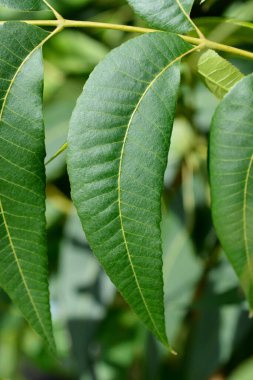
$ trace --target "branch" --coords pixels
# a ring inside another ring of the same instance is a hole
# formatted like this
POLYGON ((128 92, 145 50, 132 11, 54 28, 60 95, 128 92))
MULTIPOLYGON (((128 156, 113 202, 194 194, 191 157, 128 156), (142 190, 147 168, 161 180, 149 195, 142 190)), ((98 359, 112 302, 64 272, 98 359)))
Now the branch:
MULTIPOLYGON (((48 26, 66 28, 92 28, 101 29, 118 30, 126 32, 139 33, 164 32, 165 31, 159 30, 139 27, 106 23, 98 22, 83 21, 67 20, 62 19, 60 20, 19 20, 29 24, 39 26, 48 26)), ((239 56, 253 60, 253 52, 251 52, 230 46, 217 43, 204 38, 197 38, 183 35, 179 35, 182 39, 194 45, 203 45, 208 48, 229 53, 235 55, 239 56)), ((7 21, 0 21, 0 25, 4 24, 7 21)))

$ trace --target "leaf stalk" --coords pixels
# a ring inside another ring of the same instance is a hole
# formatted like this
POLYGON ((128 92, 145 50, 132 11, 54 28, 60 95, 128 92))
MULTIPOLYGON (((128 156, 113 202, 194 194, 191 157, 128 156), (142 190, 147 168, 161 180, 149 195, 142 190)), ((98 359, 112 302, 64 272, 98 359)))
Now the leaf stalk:
MULTIPOLYGON (((102 29, 117 30, 127 32, 137 33, 141 33, 162 32, 161 30, 132 26, 107 23, 87 21, 80 21, 72 20, 58 19, 56 20, 21 20, 21 21, 32 25, 41 26, 61 27, 61 29, 68 28, 91 28, 102 29)), ((232 46, 221 44, 204 38, 200 38, 183 35, 180 35, 181 38, 190 43, 194 45, 203 45, 207 48, 213 49, 219 51, 221 51, 253 60, 253 52, 246 51, 232 46)), ((7 21, 0 21, 0 25, 4 24, 7 21)))

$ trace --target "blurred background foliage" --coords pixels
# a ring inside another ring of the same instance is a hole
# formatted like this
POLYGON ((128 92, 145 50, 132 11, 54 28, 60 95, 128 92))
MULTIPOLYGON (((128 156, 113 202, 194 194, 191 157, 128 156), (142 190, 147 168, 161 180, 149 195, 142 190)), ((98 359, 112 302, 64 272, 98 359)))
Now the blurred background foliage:
MULTIPOLYGON (((164 272, 166 319, 168 335, 178 355, 172 356, 153 338, 132 312, 110 282, 91 253, 70 200, 70 189, 67 174, 64 154, 47 166, 47 210, 51 303, 55 335, 60 358, 52 357, 4 293, 0 292, 0 380, 7 380, 166 380, 253 380, 253 323, 248 317, 247 308, 236 278, 224 255, 218 242, 211 221, 207 163, 209 126, 217 101, 202 83, 196 71, 196 57, 190 57, 182 66, 182 83, 165 180, 163 207, 164 272)), ((65 30, 49 42, 44 49, 45 67, 45 80, 44 107, 47 155, 49 159, 66 140, 69 119, 77 98, 91 71, 108 52, 133 36, 119 31, 87 30, 65 30)), ((192 13, 196 22, 210 39, 253 51, 253 31, 225 22, 226 17, 249 21, 253 20, 253 1, 234 0, 206 0, 201 6, 197 0, 192 13)), ((135 25, 146 25, 135 16, 124 0, 56 0, 52 2, 65 18, 135 25)), ((50 11, 27 15, 0 8, 0 19, 51 18, 50 11)), ((253 62, 225 56, 245 74, 253 71, 253 62)))

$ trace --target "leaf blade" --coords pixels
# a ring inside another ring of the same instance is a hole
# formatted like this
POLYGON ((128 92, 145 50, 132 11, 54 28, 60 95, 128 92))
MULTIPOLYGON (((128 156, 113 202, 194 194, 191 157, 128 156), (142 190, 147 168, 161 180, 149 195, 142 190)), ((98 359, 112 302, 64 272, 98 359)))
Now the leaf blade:
POLYGON ((114 50, 95 70, 86 84, 72 118, 68 142, 69 146, 67 161, 72 190, 72 196, 91 247, 113 281, 135 311, 163 343, 167 344, 164 319, 161 236, 160 225, 161 214, 160 199, 163 183, 163 177, 167 161, 167 154, 174 115, 179 82, 179 72, 178 61, 191 50, 191 45, 185 43, 178 36, 161 33, 153 33, 135 39, 114 50), (152 290, 152 273, 156 273, 157 277, 152 290), (151 239, 148 233, 153 233, 159 240, 151 239), (149 142, 150 152, 146 150, 145 140, 149 142), (160 116, 155 109, 156 105, 160 105, 160 116), (161 146, 161 152, 156 152, 155 146, 161 146), (146 195, 141 191, 141 186, 145 187, 146 195), (147 193, 154 200, 149 203, 147 193), (137 155, 138 161, 130 160, 137 155), (148 161, 141 167, 139 163, 148 161), (168 85, 171 92, 166 91, 168 85))
POLYGON ((45 155, 44 140, 44 131, 42 109, 43 70, 42 55, 40 47, 50 34, 38 28, 21 23, 11 23, 3 24, 0 29, 1 42, 0 65, 1 88, 0 111, 0 242, 0 284, 20 309, 30 324, 47 342, 52 350, 54 350, 54 343, 50 318, 45 231, 46 227, 45 216, 45 176, 44 159, 45 155))
POLYGON ((226 253, 239 278, 242 287, 245 293, 252 311, 253 305, 253 297, 252 242, 250 239, 253 223, 252 206, 253 199, 252 192, 252 184, 250 180, 253 172, 253 148, 251 128, 253 123, 252 114, 253 95, 252 90, 253 80, 253 76, 250 75, 239 82, 224 99, 219 106, 215 114, 212 124, 210 146, 210 170, 213 220, 219 237, 226 253))
POLYGON ((24 1, 16 0, 0 0, 0 5, 9 8, 11 8, 24 11, 38 11, 47 9, 47 8, 44 1, 42 0, 28 0, 24 1))
POLYGON ((189 16, 193 3, 193 0, 150 0, 127 0, 136 13, 146 20, 151 26, 167 31, 177 33, 184 33, 194 28, 189 16))
POLYGON ((218 55, 215 51, 209 49, 203 54, 201 56, 198 62, 198 73, 202 76, 204 80, 206 85, 213 94, 221 100, 225 95, 237 82, 241 80, 244 76, 238 69, 229 62, 223 58, 218 55))

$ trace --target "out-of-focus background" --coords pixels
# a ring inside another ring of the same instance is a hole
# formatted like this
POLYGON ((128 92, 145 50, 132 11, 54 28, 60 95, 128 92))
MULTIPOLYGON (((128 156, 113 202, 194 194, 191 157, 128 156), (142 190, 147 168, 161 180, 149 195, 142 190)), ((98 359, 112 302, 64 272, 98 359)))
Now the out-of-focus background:
MULTIPOLYGON (((207 163, 208 132, 213 111, 218 102, 202 83, 196 71, 196 57, 192 57, 182 63, 182 83, 165 182, 163 216, 165 302, 168 336, 179 356, 172 356, 154 339, 129 308, 108 279, 91 253, 70 200, 70 192, 64 153, 47 167, 47 210, 51 303, 55 335, 59 355, 56 359, 47 352, 40 339, 30 328, 5 294, 0 291, 0 380, 223 380, 253 380, 253 321, 248 318, 248 311, 236 278, 219 245, 211 221, 207 163)), ((49 159, 66 140, 69 120, 77 98, 91 71, 108 52, 135 35, 117 31, 87 29, 83 30, 65 30, 49 42, 44 48, 45 68, 45 121, 47 154, 49 159)), ((207 0, 201 5, 197 0, 193 10, 193 16, 199 26, 210 39, 253 51, 253 30, 246 29, 227 23, 220 23, 224 17, 251 21, 253 17, 253 1, 234 0, 207 0)), ((131 10, 124 0, 56 0, 51 2, 66 18, 136 25, 145 25, 131 10)), ((51 12, 32 14, 19 13, 0 8, 0 19, 51 18, 51 12)), ((226 56, 246 74, 253 71, 253 62, 226 56)))

